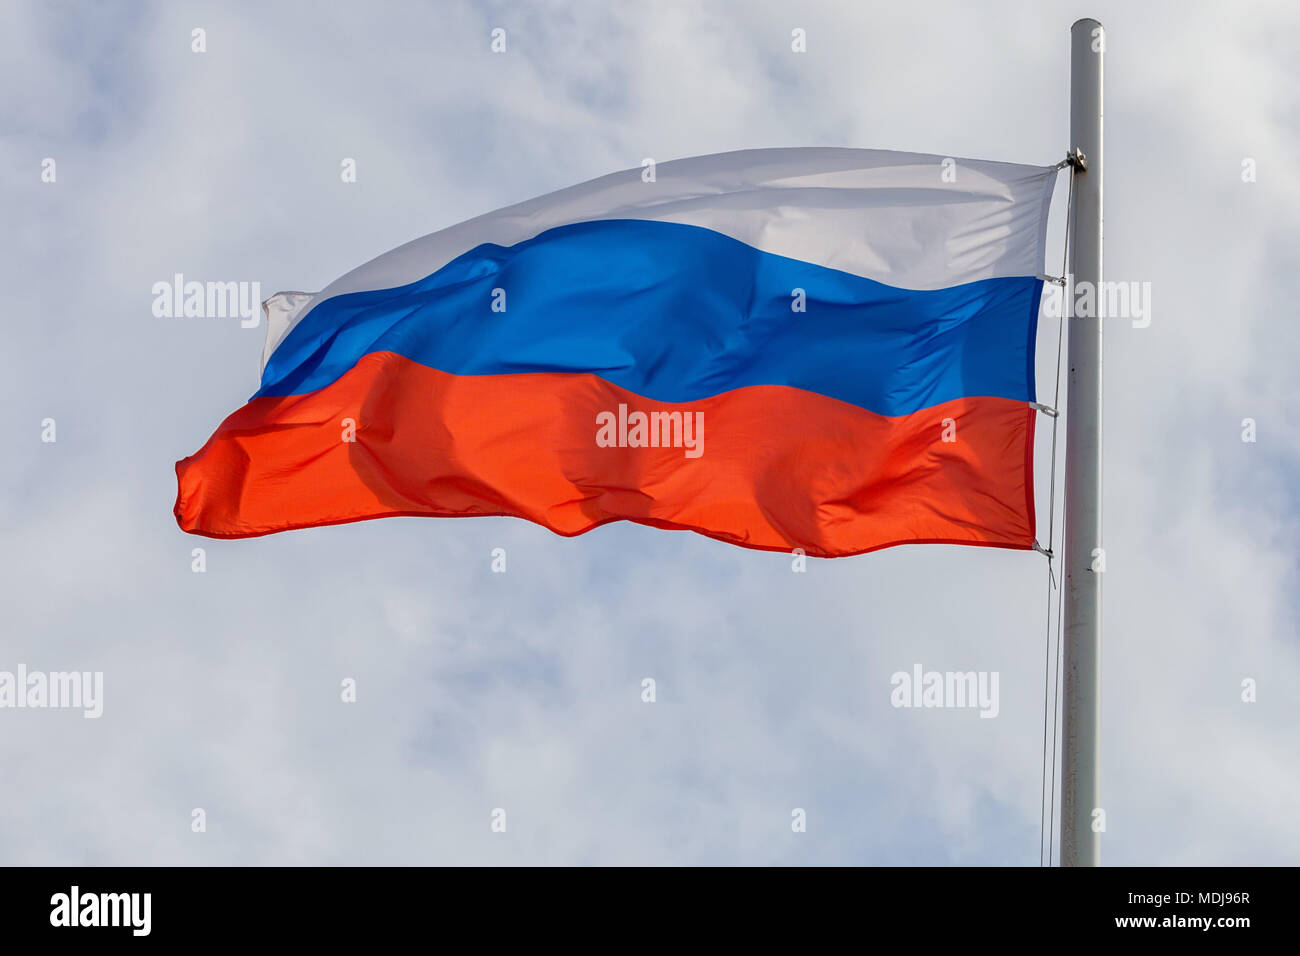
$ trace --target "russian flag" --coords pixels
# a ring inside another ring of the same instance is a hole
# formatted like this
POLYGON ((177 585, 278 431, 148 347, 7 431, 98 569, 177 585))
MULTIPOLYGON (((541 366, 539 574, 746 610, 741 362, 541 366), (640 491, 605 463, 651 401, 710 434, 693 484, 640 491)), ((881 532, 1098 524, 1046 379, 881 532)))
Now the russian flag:
POLYGON ((571 536, 616 519, 696 532, 741 546, 829 557, 851 555, 904 543, 954 543, 1028 549, 1035 539, 1032 463, 1035 340, 1047 219, 1056 168, 870 150, 816 148, 744 151, 688 159, 617 173, 492 213, 410 242, 367 263, 315 294, 281 293, 264 303, 269 327, 260 388, 197 452, 177 464, 176 519, 186 532, 228 539, 389 516, 517 516, 571 536))

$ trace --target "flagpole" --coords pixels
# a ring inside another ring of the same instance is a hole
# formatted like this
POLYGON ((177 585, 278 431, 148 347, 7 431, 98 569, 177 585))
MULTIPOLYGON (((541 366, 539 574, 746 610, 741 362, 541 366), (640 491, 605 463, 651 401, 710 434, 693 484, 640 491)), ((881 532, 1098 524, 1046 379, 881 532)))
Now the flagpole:
POLYGON ((1100 861, 1100 831, 1104 823, 1098 783, 1100 715, 1101 576, 1106 564, 1101 535, 1102 339, 1100 282, 1102 273, 1103 30, 1098 20, 1080 19, 1071 28, 1071 85, 1070 148, 1083 154, 1074 167, 1074 209, 1070 239, 1072 276, 1075 287, 1092 283, 1094 308, 1084 317, 1067 310, 1068 346, 1065 493, 1063 751, 1061 773, 1061 866, 1098 866, 1100 861))

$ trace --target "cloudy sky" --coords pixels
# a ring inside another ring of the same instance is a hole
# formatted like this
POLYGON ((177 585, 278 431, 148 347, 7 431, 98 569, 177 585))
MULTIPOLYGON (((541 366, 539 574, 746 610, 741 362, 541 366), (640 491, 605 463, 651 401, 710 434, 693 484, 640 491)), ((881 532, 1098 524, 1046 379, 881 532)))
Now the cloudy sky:
MULTIPOLYGON (((393 246, 488 210, 653 159, 765 146, 859 146, 1049 164, 1068 146, 1068 27, 1081 14, 1106 23, 1106 278, 1152 283, 1151 326, 1107 325, 1103 860, 1109 864, 1300 863, 1300 649, 1297 645, 1300 429, 1294 368, 1300 349, 1292 290, 1300 267, 1300 102, 1295 81, 1300 11, 1286 3, 1062 3, 448 2, 432 3, 5 3, 0 10, 0 207, 3 211, 3 455, 0 472, 0 669, 103 671, 104 716, 92 721, 71 710, 0 710, 0 864, 467 863, 1038 864, 1047 570, 1038 553, 917 545, 791 570, 789 556, 744 551, 695 535, 614 524, 570 540, 521 521, 394 519, 227 542, 186 537, 174 525, 174 467, 256 389, 263 333, 232 320, 155 318, 151 286, 172 277, 260 282, 263 292, 315 289, 393 246), (1000 714, 891 708, 890 675, 919 663, 927 669, 998 671, 1000 714), (507 549, 508 573, 491 573, 492 549, 507 549), (492 28, 506 29, 507 53, 489 51, 492 28), (356 159, 358 182, 341 182, 343 158, 356 159), (206 548, 206 573, 192 573, 192 548, 206 548), (807 31, 807 53, 791 52, 792 29, 807 31), (792 809, 807 811, 807 833, 791 832, 792 809), (506 833, 491 832, 493 809, 507 810, 506 833), (645 677, 657 681, 657 702, 640 700, 645 677), (191 52, 193 29, 206 30, 206 53, 191 52), (340 701, 345 678, 356 680, 357 702, 340 701), (42 442, 42 420, 55 419, 57 442, 42 442), (1257 702, 1242 702, 1244 679, 1257 681, 1257 702), (42 182, 43 159, 56 160, 56 182, 42 182)), ((1054 378, 1055 333, 1046 323, 1039 341, 1040 398, 1054 378)), ((1046 515, 1046 441, 1040 441, 1040 511, 1046 515)), ((1049 237, 1059 271, 1060 206, 1049 237)))

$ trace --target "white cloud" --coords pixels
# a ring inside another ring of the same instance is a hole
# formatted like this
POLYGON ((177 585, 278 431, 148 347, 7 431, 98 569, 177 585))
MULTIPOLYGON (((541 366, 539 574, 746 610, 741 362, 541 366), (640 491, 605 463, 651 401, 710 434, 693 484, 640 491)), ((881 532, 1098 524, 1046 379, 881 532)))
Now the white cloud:
MULTIPOLYGON (((856 145, 1047 163, 1066 149, 1068 4, 951 6, 929 17, 895 5, 496 4, 358 10, 162 4, 123 23, 117 8, 51 14, 43 4, 6 5, 0 29, 2 195, 10 237, 0 268, 6 294, 6 459, 0 471, 0 667, 103 669, 107 704, 99 722, 60 712, 0 712, 0 762, 28 780, 0 805, 6 863, 625 862, 1035 863, 1038 838, 1045 572, 1036 554, 908 547, 789 572, 788 559, 637 527, 608 527, 571 541, 518 522, 390 520, 233 543, 188 538, 174 529, 172 461, 189 453, 253 390, 262 333, 210 320, 154 320, 149 286, 175 272, 310 290, 404 240, 536 193, 655 159, 764 145, 856 145), (913 665, 1001 672, 1001 716, 891 709, 889 675, 913 665), (489 29, 509 30, 509 54, 488 53, 489 29), (42 157, 58 158, 58 185, 38 182, 42 157), (58 444, 38 442, 44 416, 59 418, 58 444), (190 809, 207 809, 209 833, 189 833, 190 809), (339 183, 342 158, 358 159, 356 187, 339 183), (208 29, 208 53, 189 52, 191 27, 208 29), (808 30, 808 54, 788 52, 794 26, 808 30), (507 808, 508 834, 488 831, 493 807, 507 808), (495 546, 509 549, 507 575, 489 572, 495 546), (191 548, 207 548, 208 573, 190 573, 191 548), (808 810, 808 834, 790 833, 792 808, 808 810), (358 680, 358 703, 338 701, 343 677, 358 680), (658 680, 658 703, 640 703, 640 680, 658 680)), ((1104 859, 1113 863, 1298 863, 1297 658, 1295 329, 1285 291, 1297 257, 1294 90, 1280 37, 1300 27, 1295 10, 1276 3, 1230 19, 1211 5, 1098 3, 1107 28, 1107 275, 1154 283, 1152 328, 1108 330, 1104 859), (1259 159, 1259 182, 1239 181, 1243 156, 1259 159), (1259 419, 1259 443, 1239 441, 1244 416, 1259 419), (1258 679, 1259 703, 1240 703, 1242 678, 1258 679)), ((1039 392, 1049 392, 1056 343, 1043 329, 1039 392)))

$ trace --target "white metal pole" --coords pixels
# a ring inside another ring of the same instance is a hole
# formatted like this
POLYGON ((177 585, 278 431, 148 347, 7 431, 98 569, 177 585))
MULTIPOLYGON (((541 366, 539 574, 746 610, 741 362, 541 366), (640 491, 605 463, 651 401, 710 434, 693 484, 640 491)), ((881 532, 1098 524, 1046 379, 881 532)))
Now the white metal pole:
POLYGON ((1101 536, 1102 358, 1101 283, 1102 275, 1103 68, 1104 32, 1098 20, 1080 19, 1071 29, 1071 147, 1085 154, 1074 170, 1074 210, 1071 237, 1071 271, 1076 289, 1089 282, 1093 287, 1091 315, 1078 315, 1068 310, 1068 380, 1065 487, 1063 738, 1060 860, 1061 866, 1098 866, 1100 859, 1101 804, 1098 781, 1100 722, 1101 579, 1105 560, 1101 536))

